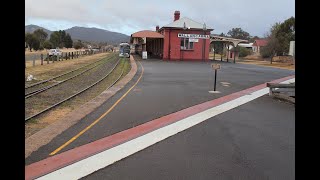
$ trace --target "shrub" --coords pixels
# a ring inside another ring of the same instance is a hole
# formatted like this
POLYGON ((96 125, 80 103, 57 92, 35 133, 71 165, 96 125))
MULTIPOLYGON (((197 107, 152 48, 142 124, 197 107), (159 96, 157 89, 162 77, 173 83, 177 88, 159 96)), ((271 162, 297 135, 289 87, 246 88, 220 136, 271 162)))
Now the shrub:
POLYGON ((43 47, 47 49, 52 49, 53 47, 53 45, 50 41, 46 40, 45 42, 44 40, 43 47))
POLYGON ((244 47, 240 47, 239 57, 244 57, 251 54, 251 51, 248 49, 244 47))
POLYGON ((260 54, 263 58, 267 58, 271 57, 273 53, 271 48, 270 48, 267 46, 263 47, 260 47, 260 54))

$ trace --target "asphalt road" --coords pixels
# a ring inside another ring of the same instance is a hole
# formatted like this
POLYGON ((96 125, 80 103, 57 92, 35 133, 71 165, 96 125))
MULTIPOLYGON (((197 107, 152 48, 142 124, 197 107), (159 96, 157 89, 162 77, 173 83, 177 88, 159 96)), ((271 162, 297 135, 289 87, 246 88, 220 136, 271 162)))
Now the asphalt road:
MULTIPOLYGON (((295 74, 294 71, 286 70, 242 64, 236 64, 216 61, 213 63, 219 63, 223 67, 218 71, 217 82, 217 90, 222 93, 214 94, 209 93, 213 88, 214 73, 211 68, 210 63, 198 62, 166 62, 159 60, 144 60, 140 62, 144 68, 144 73, 141 80, 133 90, 105 117, 101 121, 59 152, 63 152, 99 139, 149 121, 156 118, 169 114, 194 105, 211 100, 257 85, 276 79, 295 74)), ((50 153, 70 139, 107 111, 137 80, 141 73, 141 67, 138 62, 138 72, 133 79, 121 90, 114 96, 92 113, 87 116, 82 120, 55 138, 48 144, 42 147, 37 151, 33 152, 25 161, 26 165, 33 163, 48 157, 50 153)), ((233 152, 238 152, 232 149, 233 146, 230 138, 226 138, 225 147, 215 146, 216 150, 222 153, 227 152, 220 157, 228 157, 227 154, 233 152)), ((215 131, 208 131, 210 137, 218 137, 216 144, 222 143, 223 138, 218 138, 220 132, 221 136, 225 136, 220 128, 215 131)), ((234 113, 230 117, 229 121, 237 121, 240 115, 234 113)), ((181 154, 185 156, 192 152, 196 145, 189 150, 185 149, 185 153, 181 154)), ((167 148, 174 152, 180 154, 178 142, 177 152, 174 148, 167 148)), ((245 146, 246 149, 250 149, 251 145, 246 143, 240 146, 245 146)), ((162 143, 168 143, 169 139, 154 146, 158 147, 162 143)), ((253 136, 250 131, 245 134, 249 137, 253 136)), ((244 113, 243 118, 246 119, 249 115, 244 113)), ((229 167, 232 169, 236 168, 237 164, 229 167)), ((190 133, 194 132, 196 128, 191 128, 190 133)), ((195 143, 209 144, 201 141, 195 143)), ((205 156, 200 154, 202 147, 199 150, 199 156, 205 156)), ((141 152, 149 152, 149 148, 141 152)), ((228 164, 228 161, 224 162, 220 159, 222 163, 228 164)), ((181 146, 190 148, 186 144, 181 146)), ((241 168, 235 170, 241 172, 241 168)), ((186 142, 186 139, 180 143, 186 142)), ((262 175, 258 173, 253 175, 262 175)), ((257 116, 258 119, 263 117, 257 116)), ((240 142, 246 141, 242 139, 240 142)), ((183 159, 188 157, 180 157, 183 159)), ((167 173, 165 170, 161 172, 167 173)))
POLYGON ((248 180, 279 179, 284 179, 288 180, 295 179, 295 109, 294 105, 277 100, 265 95, 255 100, 212 118, 196 126, 158 143, 107 167, 97 171, 81 179, 101 179, 137 179, 141 180, 146 179, 188 179, 192 180, 197 179, 244 179, 248 180))

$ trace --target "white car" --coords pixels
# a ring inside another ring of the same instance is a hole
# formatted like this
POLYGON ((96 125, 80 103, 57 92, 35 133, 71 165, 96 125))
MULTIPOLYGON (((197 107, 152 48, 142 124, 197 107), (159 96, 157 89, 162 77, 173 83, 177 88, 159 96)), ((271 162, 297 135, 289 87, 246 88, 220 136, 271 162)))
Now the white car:
POLYGON ((61 51, 58 49, 50 49, 49 52, 49 56, 57 56, 57 55, 61 56, 62 55, 62 51, 61 51))

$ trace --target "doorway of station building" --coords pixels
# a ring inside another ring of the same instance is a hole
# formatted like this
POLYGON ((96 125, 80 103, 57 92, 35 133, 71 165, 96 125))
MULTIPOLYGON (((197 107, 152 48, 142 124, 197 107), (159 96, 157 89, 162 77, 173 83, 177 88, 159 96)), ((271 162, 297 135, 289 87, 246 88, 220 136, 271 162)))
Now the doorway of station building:
POLYGON ((163 57, 163 38, 146 38, 146 48, 148 59, 150 58, 155 59, 162 59, 163 57))

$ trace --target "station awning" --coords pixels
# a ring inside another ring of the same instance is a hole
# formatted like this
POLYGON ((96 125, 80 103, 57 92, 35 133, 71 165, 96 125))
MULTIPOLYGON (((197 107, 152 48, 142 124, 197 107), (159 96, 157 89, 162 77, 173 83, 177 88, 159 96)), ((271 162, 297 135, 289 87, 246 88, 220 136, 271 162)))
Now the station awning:
POLYGON ((165 37, 161 34, 155 31, 147 30, 142 30, 144 31, 139 31, 135 33, 134 33, 130 36, 133 38, 137 37, 136 38, 138 37, 143 38, 163 38, 165 37))

